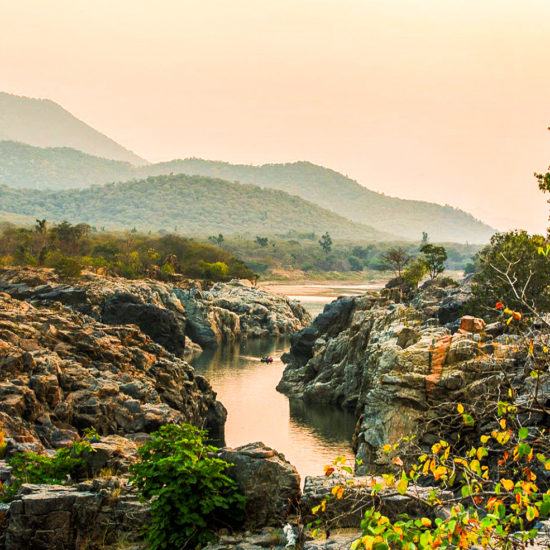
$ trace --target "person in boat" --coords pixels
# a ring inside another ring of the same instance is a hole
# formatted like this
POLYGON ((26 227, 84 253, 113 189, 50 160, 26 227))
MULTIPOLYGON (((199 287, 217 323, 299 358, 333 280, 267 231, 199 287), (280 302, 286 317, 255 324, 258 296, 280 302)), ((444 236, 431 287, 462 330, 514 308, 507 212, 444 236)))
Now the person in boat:
POLYGON ((272 363, 273 361, 273 357, 271 356, 266 356, 261 358, 261 361, 267 363, 272 363))

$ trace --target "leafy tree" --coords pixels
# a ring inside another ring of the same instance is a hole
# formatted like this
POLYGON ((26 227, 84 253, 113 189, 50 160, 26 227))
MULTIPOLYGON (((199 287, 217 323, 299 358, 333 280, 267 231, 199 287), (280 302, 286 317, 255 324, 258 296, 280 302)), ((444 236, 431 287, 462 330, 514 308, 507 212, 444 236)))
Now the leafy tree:
POLYGON ((351 256, 347 258, 350 265, 350 269, 353 271, 362 271, 363 269, 363 264, 361 260, 355 256, 351 256))
POLYGON ((321 237, 319 241, 318 242, 322 249, 325 253, 326 254, 330 253, 333 243, 332 239, 327 231, 321 237))
POLYGON ((224 237, 220 232, 217 236, 213 235, 208 237, 208 240, 214 244, 218 245, 219 247, 224 241, 224 237))
POLYGON ((381 257, 383 267, 394 270, 397 277, 401 278, 404 268, 414 259, 403 247, 394 247, 396 248, 391 248, 384 252, 381 257))
POLYGON ((405 270, 403 274, 403 278, 414 287, 416 287, 420 281, 426 274, 428 272, 428 268, 426 262, 423 258, 418 258, 410 264, 409 267, 405 270))
POLYGON ((263 248, 264 248, 267 246, 268 242, 268 238, 266 237, 264 237, 256 236, 255 241, 257 244, 263 248))
POLYGON ((420 250, 424 255, 427 268, 432 280, 445 270, 445 262, 447 259, 447 253, 445 247, 427 243, 422 246, 420 250))
POLYGON ((497 302, 506 303, 512 310, 524 309, 524 301, 531 307, 547 312, 550 307, 550 263, 544 254, 539 253, 540 244, 545 240, 541 237, 532 237, 525 231, 514 231, 505 233, 497 233, 491 239, 490 244, 483 248, 476 256, 477 271, 473 278, 472 290, 474 298, 468 308, 474 313, 491 317, 497 316, 494 307, 497 302))
POLYGON ((150 550, 174 550, 201 547, 212 538, 211 530, 221 524, 225 525, 241 521, 245 498, 237 494, 236 483, 224 474, 229 464, 213 455, 217 449, 204 443, 206 433, 193 426, 167 424, 152 434, 153 438, 138 449, 139 461, 130 467, 132 483, 138 488, 141 498, 151 502, 151 522, 147 532, 150 550))

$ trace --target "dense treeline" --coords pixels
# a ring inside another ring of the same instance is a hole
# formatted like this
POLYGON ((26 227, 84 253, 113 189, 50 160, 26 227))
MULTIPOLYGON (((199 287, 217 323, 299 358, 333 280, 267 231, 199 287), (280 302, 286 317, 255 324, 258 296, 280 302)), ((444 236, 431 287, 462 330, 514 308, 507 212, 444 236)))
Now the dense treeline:
MULTIPOLYGON (((233 238, 225 237, 220 243, 219 236, 211 238, 226 250, 243 259, 250 268, 265 278, 281 277, 287 270, 289 278, 301 276, 298 272, 302 272, 305 277, 323 276, 330 272, 338 272, 344 277, 354 275, 365 277, 367 271, 388 270, 383 257, 385 252, 396 246, 403 247, 411 257, 419 255, 421 243, 367 243, 363 244, 340 242, 332 242, 327 252, 323 245, 322 234, 290 234, 287 238, 281 237, 273 238, 262 235, 256 236, 254 240, 241 238, 233 238)), ((448 257, 445 264, 447 270, 463 270, 471 262, 473 257, 480 249, 480 245, 465 245, 453 243, 445 243, 448 257)), ((328 276, 336 276, 338 273, 334 273, 328 276)))
POLYGON ((214 280, 228 280, 232 278, 255 278, 254 272, 229 252, 211 244, 200 243, 174 234, 150 236, 130 232, 122 234, 94 232, 89 225, 82 223, 74 225, 64 222, 52 226, 44 220, 37 220, 33 228, 23 228, 5 224, 0 229, 0 265, 31 265, 52 267, 63 277, 77 277, 85 267, 97 270, 103 273, 132 278, 146 277, 160 279, 169 279, 178 273, 187 277, 214 280))

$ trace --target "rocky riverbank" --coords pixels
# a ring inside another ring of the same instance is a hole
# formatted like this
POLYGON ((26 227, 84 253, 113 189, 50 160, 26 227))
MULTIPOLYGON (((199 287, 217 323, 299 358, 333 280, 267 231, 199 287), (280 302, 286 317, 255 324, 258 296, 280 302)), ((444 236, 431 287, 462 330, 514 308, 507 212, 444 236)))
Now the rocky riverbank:
POLYGON ((243 338, 290 334, 308 325, 311 320, 308 313, 297 302, 270 293, 245 281, 232 281, 228 283, 217 283, 204 290, 198 281, 187 281, 178 285, 150 280, 130 280, 121 278, 101 276, 88 271, 78 281, 68 284, 61 282, 52 270, 33 268, 0 268, 0 291, 8 294, 14 298, 41 306, 59 303, 105 324, 114 325, 135 324, 156 342, 178 356, 196 354, 202 349, 235 342, 243 338))
MULTIPOLYGON (((0 270, 0 416, 4 461, 0 463, 0 474, 3 484, 12 482, 8 460, 19 453, 30 451, 49 455, 81 438, 84 430, 92 427, 100 434, 91 443, 93 451, 85 457, 90 481, 69 486, 23 485, 12 504, 1 505, 2 547, 13 550, 21 548, 104 548, 107 541, 133 543, 142 539, 139 528, 148 518, 147 506, 139 502, 135 490, 128 485, 127 468, 136 458, 137 446, 147 440, 150 433, 167 423, 188 423, 206 428, 212 437, 222 441, 226 412, 205 378, 199 376, 183 358, 189 348, 212 347, 247 337, 286 334, 306 325, 310 316, 296 303, 238 281, 214 285, 204 291, 195 281, 179 286, 153 281, 131 281, 88 274, 72 284, 62 284, 51 270, 26 268, 0 270)), ((247 515, 250 525, 272 524, 286 515, 286 505, 298 499, 300 482, 296 470, 273 450, 251 446, 241 451, 226 450, 235 465, 232 475, 242 484, 253 478, 254 483, 243 488, 253 505, 247 515), (273 487, 266 488, 263 508, 257 504, 264 476, 271 484, 275 478, 280 499, 274 498, 273 487), (288 471, 287 479, 278 474, 288 471)))
MULTIPOLYGON (((437 282, 427 284, 407 305, 390 301, 391 290, 362 296, 341 298, 326 306, 324 311, 311 325, 293 335, 291 349, 283 359, 287 365, 278 389, 285 394, 310 402, 334 404, 355 412, 357 423, 354 444, 357 458, 361 463, 356 473, 378 474, 391 469, 390 458, 380 449, 387 443, 394 444, 404 435, 416 435, 421 446, 428 447, 443 437, 453 441, 461 430, 460 421, 443 423, 438 419, 456 416, 456 403, 473 404, 487 396, 493 396, 508 378, 526 402, 533 398, 535 387, 533 380, 523 376, 527 352, 519 336, 506 333, 506 325, 497 323, 486 326, 483 320, 461 315, 461 309, 470 296, 468 284, 442 286, 437 282)), ((550 382, 546 373, 539 379, 538 400, 550 398, 550 382)))

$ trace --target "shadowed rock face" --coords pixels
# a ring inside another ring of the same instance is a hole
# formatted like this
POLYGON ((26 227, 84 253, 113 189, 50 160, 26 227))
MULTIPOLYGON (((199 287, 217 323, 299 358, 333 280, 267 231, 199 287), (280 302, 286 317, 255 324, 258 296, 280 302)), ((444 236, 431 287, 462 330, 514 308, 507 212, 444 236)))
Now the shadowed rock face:
POLYGON ((226 414, 207 381, 196 374, 191 366, 167 351, 134 326, 108 326, 63 306, 38 308, 3 294, 0 298, 0 414, 11 419, 2 425, 10 441, 10 452, 43 446, 53 448, 67 444, 85 427, 94 427, 102 434, 124 434, 154 431, 167 422, 184 422, 207 427, 215 438, 222 433, 226 414))
POLYGON ((72 285, 61 284, 51 270, 30 268, 0 268, 0 292, 5 292, 18 299, 45 305, 59 302, 104 323, 113 325, 135 324, 155 341, 176 355, 184 356, 186 337, 204 349, 232 343, 244 337, 275 336, 289 334, 306 326, 311 320, 309 314, 297 303, 241 282, 217 283, 208 291, 201 291, 197 283, 189 281, 182 286, 150 280, 132 280, 101 276, 89 273, 72 285))
POLYGON ((261 527, 267 525, 279 525, 286 520, 289 513, 296 511, 300 494, 300 477, 295 467, 287 461, 283 455, 261 443, 261 442, 248 444, 234 449, 222 449, 219 454, 222 459, 234 465, 227 470, 227 475, 236 481, 240 493, 246 497, 246 506, 245 511, 246 523, 247 527, 261 527))

